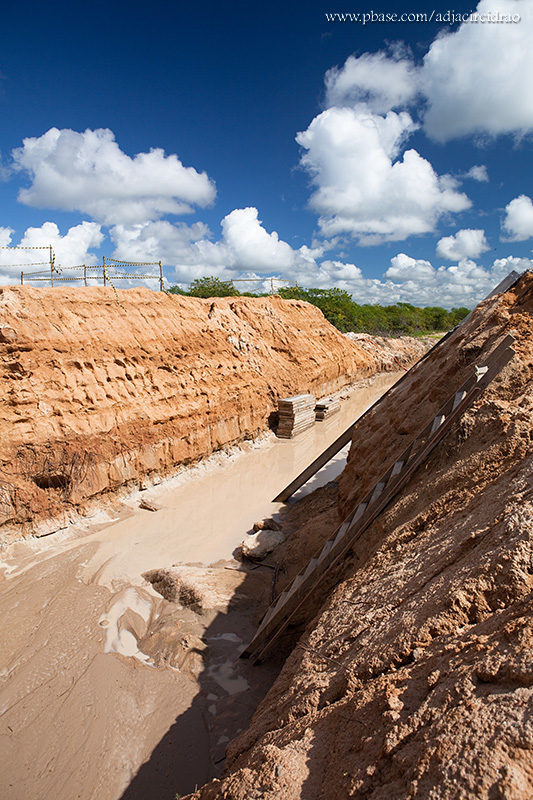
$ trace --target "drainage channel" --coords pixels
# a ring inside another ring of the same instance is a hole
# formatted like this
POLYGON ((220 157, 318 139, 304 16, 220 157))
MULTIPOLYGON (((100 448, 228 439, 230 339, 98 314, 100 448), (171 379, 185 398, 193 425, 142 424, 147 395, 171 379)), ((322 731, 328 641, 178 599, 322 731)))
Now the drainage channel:
MULTIPOLYGON (((278 672, 279 664, 254 667, 238 659, 239 651, 252 634, 271 579, 268 570, 242 573, 231 560, 232 552, 256 520, 275 515, 282 505, 269 501, 400 376, 377 376, 350 393, 335 416, 291 440, 266 439, 237 454, 223 455, 131 498, 129 515, 85 531, 68 531, 51 538, 13 545, 4 555, 0 600, 0 635, 5 644, 0 669, 2 685, 0 700, 7 735, 1 777, 5 800, 34 796, 110 800, 154 797, 163 800, 194 790, 223 769, 226 745, 247 723, 278 672), (201 613, 164 598, 142 577, 145 572, 173 566, 202 586, 203 595, 211 598, 201 613), (141 496, 159 510, 154 512, 137 508, 141 496)), ((299 493, 305 493, 341 473, 345 453, 341 453, 299 493)))

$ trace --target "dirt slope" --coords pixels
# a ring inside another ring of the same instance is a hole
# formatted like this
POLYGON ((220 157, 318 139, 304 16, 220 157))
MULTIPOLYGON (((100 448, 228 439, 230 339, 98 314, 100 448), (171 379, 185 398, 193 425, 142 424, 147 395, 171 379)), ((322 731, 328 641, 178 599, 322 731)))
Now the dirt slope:
MULTIPOLYGON (((227 776, 192 795, 198 800, 271 798, 313 800, 439 798, 474 798, 524 800, 533 796, 533 430, 533 274, 525 274, 511 292, 485 302, 464 325, 412 371, 408 379, 382 403, 379 415, 367 415, 356 429, 349 462, 340 482, 338 501, 341 518, 352 507, 420 429, 505 333, 516 334, 516 356, 413 476, 399 499, 368 529, 329 594, 321 597, 325 604, 291 654, 279 678, 259 708, 250 728, 229 745, 227 776)), ((320 527, 321 495, 308 498, 292 543, 293 560, 300 541, 305 550, 327 539, 336 521, 332 509, 332 486, 322 491, 323 523, 320 527)))
MULTIPOLYGON (((266 430, 279 397, 305 391, 321 397, 385 367, 382 355, 371 356, 332 327, 317 308, 301 301, 285 301, 278 297, 260 299, 226 298, 210 300, 173 296, 142 289, 115 292, 110 288, 70 288, 36 289, 27 286, 0 288, 0 442, 0 530, 6 531, 22 524, 26 533, 47 532, 65 523, 87 500, 149 476, 157 476, 266 430)), ((415 360, 420 353, 404 354, 404 361, 415 360)))

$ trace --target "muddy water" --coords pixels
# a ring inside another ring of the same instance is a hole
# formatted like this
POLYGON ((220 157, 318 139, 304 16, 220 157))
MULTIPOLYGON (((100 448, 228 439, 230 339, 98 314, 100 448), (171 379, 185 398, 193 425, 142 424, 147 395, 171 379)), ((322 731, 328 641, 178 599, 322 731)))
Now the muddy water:
MULTIPOLYGON (((147 570, 183 563, 208 564, 228 558, 255 521, 280 510, 270 500, 337 437, 367 407, 396 380, 397 376, 378 376, 343 402, 339 413, 291 441, 269 438, 239 454, 221 456, 176 478, 132 496, 120 519, 103 524, 96 516, 94 530, 75 528, 43 540, 16 544, 3 554, 0 605, 0 639, 3 643, 0 667, 3 757, 0 772, 2 795, 6 800, 41 798, 115 800, 156 796, 160 800, 190 791, 214 774, 212 760, 222 762, 225 745, 246 722, 274 676, 268 667, 254 668, 236 658, 240 648, 253 631, 253 621, 232 610, 199 618, 184 609, 177 618, 174 604, 165 602, 141 576, 147 570), (144 641, 168 642, 178 631, 186 654, 157 659, 144 641), (159 509, 155 512, 138 509, 140 499, 147 499, 159 509)), ((333 477, 343 469, 341 454, 304 492, 333 477)), ((235 593, 245 576, 219 570, 229 594, 235 593)))

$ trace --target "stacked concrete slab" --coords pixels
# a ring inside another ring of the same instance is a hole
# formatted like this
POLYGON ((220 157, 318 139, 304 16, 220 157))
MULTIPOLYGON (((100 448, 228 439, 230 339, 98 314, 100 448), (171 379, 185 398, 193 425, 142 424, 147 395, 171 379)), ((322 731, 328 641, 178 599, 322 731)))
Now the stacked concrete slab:
POLYGON ((279 422, 276 435, 281 438, 291 438, 314 424, 315 420, 315 408, 316 400, 314 396, 310 394, 302 394, 285 398, 278 400, 279 422))
POLYGON ((340 401, 338 397, 329 397, 321 400, 317 402, 315 407, 316 419, 318 421, 322 421, 340 410, 340 401))

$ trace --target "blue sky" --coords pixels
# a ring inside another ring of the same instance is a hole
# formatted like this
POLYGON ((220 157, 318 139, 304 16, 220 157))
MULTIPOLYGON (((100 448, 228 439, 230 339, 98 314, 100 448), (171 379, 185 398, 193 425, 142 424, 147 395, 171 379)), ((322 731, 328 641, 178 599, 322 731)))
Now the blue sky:
MULTIPOLYGON (((60 265, 100 264, 102 255, 126 260, 163 261, 167 283, 186 284, 203 275, 293 280, 306 287, 340 286, 361 302, 411 302, 422 305, 473 306, 511 269, 531 269, 533 233, 533 92, 533 0, 492 0, 433 7, 415 0, 404 5, 325 2, 251 4, 95 2, 87 8, 65 2, 12 4, 2 10, 4 35, 0 63, 0 246, 52 244, 60 265), (328 21, 326 14, 353 13, 353 21, 328 21), (381 20, 390 13, 409 15, 407 22, 381 20), (409 21, 419 13, 433 14, 432 22, 409 21)), ((0 284, 17 282, 20 268, 8 265, 37 260, 35 252, 0 250, 0 284)))

